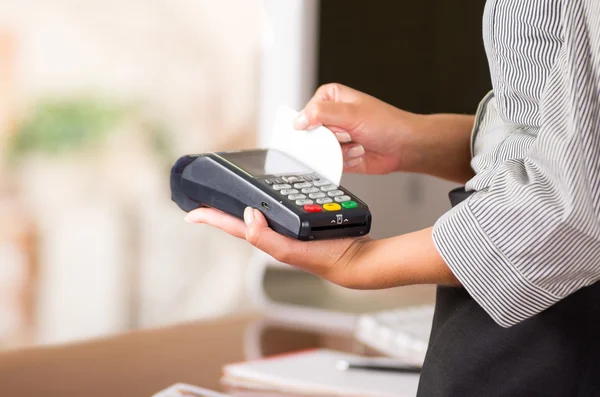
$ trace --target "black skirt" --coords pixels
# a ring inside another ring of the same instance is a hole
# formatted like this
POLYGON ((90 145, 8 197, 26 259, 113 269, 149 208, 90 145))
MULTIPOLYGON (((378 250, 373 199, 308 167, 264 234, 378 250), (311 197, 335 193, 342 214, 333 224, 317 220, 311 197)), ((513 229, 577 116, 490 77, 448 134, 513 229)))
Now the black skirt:
MULTIPOLYGON (((496 324, 473 299, 463 287, 438 287, 435 310, 429 346, 419 384, 418 397, 529 397, 600 396, 600 282, 589 287, 581 289, 544 311, 510 328, 503 328, 496 324)), ((451 204, 455 206, 470 195, 461 187, 450 192, 451 204)))

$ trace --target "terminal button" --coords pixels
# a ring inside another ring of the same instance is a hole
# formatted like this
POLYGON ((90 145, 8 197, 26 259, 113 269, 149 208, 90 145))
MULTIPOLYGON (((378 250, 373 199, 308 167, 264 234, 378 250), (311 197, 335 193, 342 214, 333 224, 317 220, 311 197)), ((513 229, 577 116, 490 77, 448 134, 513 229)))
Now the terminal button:
POLYGON ((302 183, 298 183, 294 184, 294 188, 299 189, 305 188, 309 188, 313 186, 312 185, 310 182, 300 182, 302 183))
POLYGON ((290 183, 295 183, 300 182, 300 178, 299 178, 296 176, 285 176, 281 178, 286 182, 292 184, 290 183))
POLYGON ((293 200, 297 200, 306 199, 306 195, 302 194, 292 194, 288 196, 288 199, 293 200))
POLYGON ((322 208, 319 205, 315 204, 306 204, 308 205, 304 205, 304 210, 308 212, 322 212, 322 208))
POLYGON ((347 195, 343 195, 341 196, 335 197, 335 201, 341 203, 341 202, 350 201, 351 199, 351 197, 347 195))
POLYGON ((333 190, 328 192, 328 196, 333 197, 340 196, 344 195, 344 192, 340 190, 333 190))
POLYGON ((330 183, 330 182, 326 180, 321 180, 313 182, 314 186, 318 187, 331 184, 330 183))
POLYGON ((325 192, 332 191, 336 190, 337 188, 338 187, 332 184, 330 184, 321 187, 321 190, 325 192))
POLYGON ((307 188, 303 188, 302 190, 302 193, 308 194, 311 193, 318 193, 319 191, 319 189, 315 187, 311 187, 307 188))
POLYGON ((357 208, 358 206, 358 204, 354 201, 346 201, 341 203, 342 207, 346 208, 344 209, 348 209, 357 208))
POLYGON ((328 204, 323 204, 323 208, 327 211, 337 211, 341 210, 341 206, 339 204, 335 203, 326 203, 328 204))
POLYGON ((318 199, 326 197, 326 194, 321 192, 316 192, 318 193, 310 193, 309 196, 312 199, 318 199))

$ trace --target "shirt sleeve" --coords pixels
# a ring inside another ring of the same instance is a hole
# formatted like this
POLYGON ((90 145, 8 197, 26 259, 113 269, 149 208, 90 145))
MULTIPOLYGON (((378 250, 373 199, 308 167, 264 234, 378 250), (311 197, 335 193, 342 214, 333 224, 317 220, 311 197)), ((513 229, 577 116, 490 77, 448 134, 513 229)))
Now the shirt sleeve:
POLYGON ((500 165, 488 188, 474 194, 440 218, 434 226, 433 237, 436 247, 453 272, 470 294, 500 326, 510 327, 542 311, 581 288, 600 280, 600 0, 569 0, 564 3, 563 14, 564 44, 556 64, 548 79, 541 105, 541 123, 537 139, 523 158, 506 161, 500 165))

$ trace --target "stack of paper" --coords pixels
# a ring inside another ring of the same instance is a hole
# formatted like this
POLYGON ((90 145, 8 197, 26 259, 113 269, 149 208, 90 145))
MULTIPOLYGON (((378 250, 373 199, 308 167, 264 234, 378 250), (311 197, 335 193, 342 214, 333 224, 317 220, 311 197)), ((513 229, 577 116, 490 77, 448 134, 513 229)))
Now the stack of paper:
POLYGON ((341 371, 336 367, 337 363, 343 360, 351 361, 360 357, 354 355, 323 349, 316 349, 277 356, 239 364, 231 364, 224 367, 223 382, 233 386, 252 389, 277 391, 298 394, 328 396, 335 395, 344 396, 377 397, 414 397, 417 390, 419 375, 371 370, 351 370, 341 371))

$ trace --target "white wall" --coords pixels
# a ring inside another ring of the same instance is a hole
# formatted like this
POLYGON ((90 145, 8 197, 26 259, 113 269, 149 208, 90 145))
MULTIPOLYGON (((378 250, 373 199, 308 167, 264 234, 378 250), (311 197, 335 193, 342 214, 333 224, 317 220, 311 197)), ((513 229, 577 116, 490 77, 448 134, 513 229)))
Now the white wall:
MULTIPOLYGON (((41 298, 39 302, 40 342, 59 342, 121 331, 131 326, 146 326, 185 319, 211 316, 244 308, 242 285, 250 249, 246 243, 209 228, 183 223, 183 214, 169 199, 167 172, 152 156, 133 128, 115 140, 89 167, 88 178, 81 179, 67 164, 65 171, 58 165, 42 176, 31 177, 25 172, 24 193, 41 229, 41 298), (44 190, 56 187, 55 181, 81 189, 67 202, 45 203, 44 190), (130 244, 133 240, 139 250, 139 259, 130 244), (85 183, 85 179, 97 182, 96 188, 85 183), (87 200, 89 194, 100 194, 93 200, 87 200), (139 235, 130 240, 132 229, 139 235)), ((20 0, 0 2, 0 29, 10 31, 17 39, 17 98, 22 107, 41 97, 92 92, 115 98, 140 100, 170 127, 175 147, 180 154, 251 146, 255 144, 260 44, 260 0, 126 0, 20 0)), ((64 159, 73 168, 80 164, 77 159, 64 159)))

